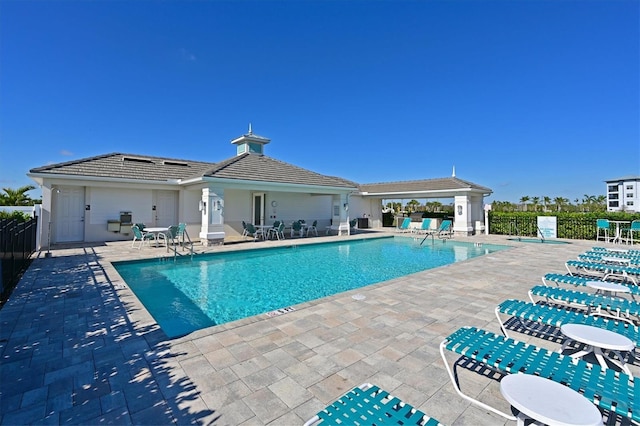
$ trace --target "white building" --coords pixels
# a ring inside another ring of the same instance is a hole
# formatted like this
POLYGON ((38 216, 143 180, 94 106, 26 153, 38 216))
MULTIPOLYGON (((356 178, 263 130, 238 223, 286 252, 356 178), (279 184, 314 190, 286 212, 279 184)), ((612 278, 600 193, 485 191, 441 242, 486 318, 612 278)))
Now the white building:
POLYGON ((622 211, 631 212, 640 212, 640 175, 632 175, 605 181, 607 185, 607 211, 612 212, 622 211))

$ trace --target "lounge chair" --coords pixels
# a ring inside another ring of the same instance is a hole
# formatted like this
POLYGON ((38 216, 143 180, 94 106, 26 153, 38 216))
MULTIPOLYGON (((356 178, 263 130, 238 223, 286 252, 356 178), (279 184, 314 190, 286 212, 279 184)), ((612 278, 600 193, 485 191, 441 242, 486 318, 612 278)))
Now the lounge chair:
MULTIPOLYGON (((560 284, 567 284, 575 286, 586 286, 588 281, 593 281, 593 278, 588 278, 580 276, 562 274, 552 273, 547 273, 542 279, 542 281, 545 286, 549 286, 549 282, 555 282, 557 287, 560 284)), ((640 297, 640 289, 637 285, 624 282, 615 282, 616 284, 620 284, 625 286, 629 288, 629 292, 632 296, 639 295, 640 297)))
POLYGON ((508 337, 506 321, 503 321, 501 315, 505 315, 517 318, 524 328, 545 334, 555 336, 556 334, 548 331, 544 331, 541 327, 531 326, 529 323, 531 322, 558 328, 564 324, 582 324, 597 327, 618 333, 628 338, 633 341, 637 348, 640 346, 640 331, 638 327, 628 322, 605 318, 601 316, 592 316, 580 311, 560 308, 551 306, 532 303, 514 299, 508 299, 499 304, 495 309, 495 313, 503 333, 508 337))
POLYGON ((138 249, 141 249, 145 242, 149 244, 150 241, 155 239, 154 233, 148 233, 141 231, 137 224, 131 227, 134 236, 132 244, 132 248, 135 248, 136 241, 139 241, 138 249))
POLYGON ((432 219, 428 218, 423 218, 422 221, 421 226, 418 228, 412 229, 412 231, 418 234, 425 234, 431 232, 431 227, 430 229, 432 219))
POLYGON ((303 426, 309 426, 318 424, 341 425, 413 425, 436 426, 441 425, 439 421, 432 418, 376 386, 369 383, 366 383, 352 389, 306 422, 303 426))
POLYGON ((464 399, 511 420, 515 420, 515 417, 463 393, 456 375, 446 357, 446 351, 459 355, 461 359, 469 359, 504 374, 524 373, 543 377, 566 386, 581 394, 601 409, 615 415, 630 419, 636 423, 640 422, 640 388, 635 385, 640 382, 633 377, 613 369, 602 367, 530 344, 516 340, 474 327, 462 327, 446 338, 440 345, 441 355, 455 391, 464 399))
POLYGON ((410 226, 411 222, 411 218, 409 217, 405 217, 407 218, 404 218, 401 224, 397 229, 399 232, 403 233, 407 232, 411 232, 410 226))
POLYGON ((350 234, 351 233, 355 233, 357 228, 357 219, 353 219, 349 221, 350 234))
POLYGON ((640 267, 628 266, 624 266, 619 264, 603 263, 587 261, 574 260, 570 260, 565 263, 566 268, 571 276, 575 272, 570 269, 573 268, 578 272, 583 273, 590 273, 599 276, 604 280, 612 276, 631 281, 635 284, 637 284, 637 278, 640 277, 640 267))
POLYGON ((453 237, 452 225, 452 221, 450 220, 443 220, 443 221, 440 226, 436 232, 438 238, 443 239, 449 238, 449 239, 453 237))
POLYGON ((567 289, 556 287, 550 287, 542 285, 538 285, 530 289, 528 293, 530 298, 533 303, 537 303, 536 297, 543 299, 548 302, 565 304, 571 307, 575 307, 581 309, 586 309, 587 313, 593 315, 599 315, 629 322, 637 325, 640 314, 640 303, 630 300, 617 297, 613 297, 567 289), (630 319, 633 316, 635 320, 630 319))

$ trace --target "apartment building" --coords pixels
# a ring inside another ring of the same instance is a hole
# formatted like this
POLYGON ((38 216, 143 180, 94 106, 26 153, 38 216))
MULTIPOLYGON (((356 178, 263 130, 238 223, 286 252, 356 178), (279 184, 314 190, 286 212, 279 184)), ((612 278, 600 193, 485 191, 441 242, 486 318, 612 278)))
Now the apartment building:
POLYGON ((607 185, 607 211, 612 212, 620 211, 633 212, 640 212, 640 175, 636 175, 632 176, 627 176, 616 179, 608 180, 605 181, 607 185))

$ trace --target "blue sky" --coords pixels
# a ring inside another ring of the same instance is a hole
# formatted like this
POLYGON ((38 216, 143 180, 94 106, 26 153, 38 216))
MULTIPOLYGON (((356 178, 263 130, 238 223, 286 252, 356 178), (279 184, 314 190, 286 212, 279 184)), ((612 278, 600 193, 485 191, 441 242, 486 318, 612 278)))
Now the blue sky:
POLYGON ((317 172, 365 183, 449 177, 455 165, 456 176, 490 188, 495 192, 487 201, 518 201, 522 196, 580 199, 585 195, 605 195, 605 180, 640 173, 640 4, 637 0, 537 1, 501 0, 417 1, 292 1, 25 1, 0 2, 0 187, 14 188, 34 182, 25 175, 34 167, 112 152, 152 155, 217 162, 236 154, 229 141, 245 133, 251 121, 254 133, 271 138, 265 154, 317 172))

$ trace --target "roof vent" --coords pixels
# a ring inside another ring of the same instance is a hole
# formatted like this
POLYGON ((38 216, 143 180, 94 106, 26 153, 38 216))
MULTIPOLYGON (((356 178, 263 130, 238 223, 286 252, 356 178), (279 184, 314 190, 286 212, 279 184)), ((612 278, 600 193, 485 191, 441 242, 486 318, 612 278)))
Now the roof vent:
POLYGON ((177 166, 188 167, 189 165, 189 164, 185 162, 173 161, 169 160, 165 160, 162 162, 164 165, 177 166))
POLYGON ((134 162, 138 163, 155 164, 151 159, 138 157, 123 156, 122 160, 124 161, 122 162, 134 162))

